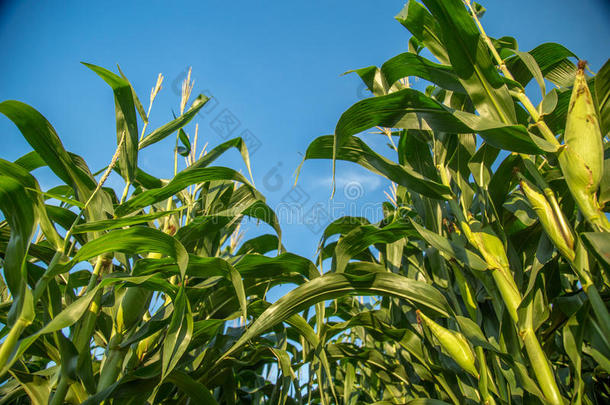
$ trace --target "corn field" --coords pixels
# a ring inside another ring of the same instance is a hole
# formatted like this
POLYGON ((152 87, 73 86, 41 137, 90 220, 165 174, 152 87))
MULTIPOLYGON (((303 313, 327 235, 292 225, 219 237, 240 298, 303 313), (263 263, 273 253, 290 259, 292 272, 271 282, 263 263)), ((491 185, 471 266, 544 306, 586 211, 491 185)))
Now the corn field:
POLYGON ((353 162, 391 182, 380 223, 361 217, 335 217, 323 232, 316 255, 307 259, 284 250, 278 218, 252 180, 252 174, 213 164, 226 150, 237 149, 250 172, 250 158, 244 139, 234 138, 212 148, 198 146, 196 116, 209 98, 192 95, 190 71, 182 86, 179 112, 173 120, 153 130, 147 127, 152 105, 164 82, 160 74, 145 108, 124 73, 84 64, 110 87, 115 100, 116 152, 106 167, 91 169, 82 157, 68 151, 51 124, 35 108, 14 99, 0 102, 0 112, 15 124, 32 149, 13 162, 0 158, 0 267, 0 404, 413 404, 610 404, 610 221, 610 62, 595 73, 568 49, 558 43, 544 43, 525 53, 513 37, 489 38, 481 22, 485 8, 468 0, 410 0, 395 19, 407 29, 408 49, 380 65, 354 70, 372 94, 343 112, 332 135, 319 136, 308 145, 301 171, 311 159, 328 159, 334 179, 342 175, 335 167, 336 160, 353 162), (147 147, 170 137, 175 140, 173 178, 159 179, 141 170, 137 160, 147 147), (275 232, 243 241, 239 226, 246 217, 267 223, 275 232), (62 184, 44 191, 31 171, 47 166, 62 184), (389 150, 375 151, 358 135, 372 129, 386 139, 389 150), (119 191, 103 185, 111 172, 119 174, 125 186, 119 191), (277 285, 291 285, 284 295, 271 304, 266 293, 277 285))

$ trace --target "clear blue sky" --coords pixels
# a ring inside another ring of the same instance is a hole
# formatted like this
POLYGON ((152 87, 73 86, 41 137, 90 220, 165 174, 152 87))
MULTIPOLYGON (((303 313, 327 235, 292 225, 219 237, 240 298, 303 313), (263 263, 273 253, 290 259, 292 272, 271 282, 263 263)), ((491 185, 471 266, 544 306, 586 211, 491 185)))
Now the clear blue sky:
MULTIPOLYGON (((228 111, 240 122, 232 137, 248 129, 262 145, 253 155, 253 169, 256 186, 267 196, 269 205, 278 206, 292 187, 294 173, 308 144, 318 136, 331 133, 341 113, 364 95, 357 76, 340 76, 346 70, 380 64, 406 49, 409 33, 393 18, 403 7, 404 1, 312 1, 232 1, 138 1, 78 2, 74 1, 0 2, 0 100, 17 99, 36 107, 53 124, 67 149, 85 157, 93 171, 107 164, 115 148, 114 106, 111 90, 97 76, 78 62, 84 61, 114 69, 118 62, 147 106, 148 95, 159 71, 166 76, 164 87, 152 110, 150 129, 169 121, 179 102, 178 86, 188 65, 193 67, 194 93, 209 91, 218 103, 216 109, 198 117, 201 138, 213 147, 223 141, 210 125, 219 112, 228 111)), ((514 35, 523 51, 545 42, 560 42, 597 70, 608 57, 610 6, 605 0, 551 0, 484 1, 488 10, 482 21, 490 36, 514 35)), ((383 200, 387 183, 352 164, 338 165, 337 213, 359 214, 365 205, 383 200), (346 186, 355 198, 350 200, 342 193, 346 186)), ((302 207, 305 214, 317 203, 329 204, 331 165, 329 161, 306 162, 299 180, 300 191, 308 196, 302 207)), ((312 259, 323 224, 309 227, 294 218, 283 218, 284 240, 287 249, 312 259)), ((159 178, 171 176, 173 139, 143 151, 139 165, 159 178)), ((14 160, 31 149, 10 121, 0 115, 0 131, 3 142, 1 157, 14 160)), ((242 169, 237 152, 232 152, 218 163, 242 169)), ((378 135, 367 135, 366 140, 378 150, 385 148, 385 140, 378 135)), ((45 189, 55 184, 54 177, 43 170, 37 172, 45 189)), ((249 224, 246 237, 269 231, 249 224)), ((109 184, 122 188, 119 179, 112 178, 109 184)), ((186 129, 192 134, 195 123, 186 129)))

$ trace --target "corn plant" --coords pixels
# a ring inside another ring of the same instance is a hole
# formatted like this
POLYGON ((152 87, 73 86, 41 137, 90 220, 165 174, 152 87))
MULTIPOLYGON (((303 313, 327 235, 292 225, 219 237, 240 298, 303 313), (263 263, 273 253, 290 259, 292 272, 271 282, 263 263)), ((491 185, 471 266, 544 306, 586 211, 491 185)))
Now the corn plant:
MULTIPOLYGON (((146 132, 152 105, 163 84, 161 74, 152 90, 147 112, 126 77, 93 65, 86 65, 112 88, 116 110, 116 152, 109 165, 93 175, 82 157, 67 151, 50 123, 36 109, 15 100, 0 102, 0 111, 14 123, 34 150, 13 162, 0 160, 0 208, 5 216, 0 226, 0 250, 3 273, 1 310, 0 385, 1 403, 72 404, 125 403, 198 403, 275 402, 286 395, 294 380, 289 353, 298 362, 302 354, 288 338, 296 335, 293 328, 276 327, 274 336, 267 336, 240 357, 212 366, 239 337, 248 318, 258 315, 270 304, 264 299, 268 290, 278 283, 302 283, 319 275, 315 266, 307 259, 284 252, 277 218, 259 191, 239 171, 211 164, 228 149, 237 149, 250 172, 249 153, 242 138, 231 139, 209 150, 197 148, 198 126, 190 137, 185 128, 209 100, 201 94, 186 109, 192 89, 190 73, 183 84, 178 117, 157 129, 146 132), (174 176, 170 179, 158 179, 138 167, 138 156, 145 148, 175 133, 174 176), (245 216, 268 223, 276 231, 243 242, 240 225, 245 216), (31 171, 46 165, 62 184, 43 191, 31 171), (124 189, 118 193, 103 185, 113 170, 124 179, 124 189), (277 379, 266 378, 278 363, 281 369, 277 379), (178 171, 179 161, 184 159, 185 170, 178 171)), ((312 328, 296 315, 292 320, 302 335, 312 328)))
POLYGON ((489 38, 480 22, 484 8, 467 0, 410 0, 396 19, 411 32, 407 51, 381 65, 355 70, 374 96, 354 104, 340 118, 333 135, 319 137, 310 144, 304 159, 325 159, 336 160, 350 161, 390 180, 394 186, 384 207, 385 217, 380 223, 369 223, 365 218, 341 217, 328 226, 321 241, 318 262, 331 261, 330 271, 288 293, 258 318, 225 356, 238 352, 253 337, 310 305, 318 304, 316 316, 311 318, 332 369, 319 380, 321 403, 449 403, 592 404, 610 401, 609 226, 607 217, 610 186, 608 154, 610 63, 606 63, 595 76, 586 75, 586 63, 560 44, 546 43, 524 53, 513 37, 489 38), (371 128, 388 138, 389 152, 378 154, 356 135, 371 128), (525 88, 533 79, 539 87, 541 102, 535 105, 525 88), (348 295, 371 295, 380 299, 367 303, 348 295))
POLYGON ((327 159, 338 160, 354 162, 392 182, 384 207, 384 219, 375 224, 362 217, 338 217, 324 230, 315 262, 283 251, 278 221, 258 190, 239 171, 209 165, 227 149, 238 148, 249 169, 249 157, 243 141, 237 137, 197 156, 197 130, 189 137, 186 127, 208 100, 201 95, 186 109, 192 88, 190 73, 184 84, 178 118, 148 133, 148 116, 163 79, 154 86, 147 111, 123 74, 87 65, 112 87, 116 107, 117 151, 107 167, 93 175, 81 157, 66 151, 49 122, 33 108, 15 101, 0 102, 0 111, 14 122, 34 150, 13 163, 0 159, 0 206, 5 218, 0 228, 3 275, 0 361, 1 403, 209 403, 548 404, 590 404, 610 402, 609 230, 610 182, 608 155, 610 64, 587 76, 586 63, 560 44, 546 43, 524 53, 512 37, 487 37, 480 21, 485 9, 467 0, 410 0, 396 19, 411 32, 407 51, 378 66, 355 70, 374 96, 356 103, 341 116, 333 134, 313 140, 304 159, 327 159), (137 156, 145 147, 175 134, 173 179, 158 179, 138 168, 137 156), (239 226, 244 216, 266 221, 276 232, 240 242, 239 226), (31 170, 47 165, 63 184, 42 192, 31 170), (372 128, 388 139, 389 150, 378 154, 356 135, 372 128), (297 286, 274 303, 266 301, 266 291, 278 283, 297 286), (125 188, 118 193, 103 184, 112 170, 124 178, 125 188), (540 89, 541 102, 535 105, 525 88, 533 79, 540 89), (184 157, 186 168, 178 172, 178 161, 184 157))

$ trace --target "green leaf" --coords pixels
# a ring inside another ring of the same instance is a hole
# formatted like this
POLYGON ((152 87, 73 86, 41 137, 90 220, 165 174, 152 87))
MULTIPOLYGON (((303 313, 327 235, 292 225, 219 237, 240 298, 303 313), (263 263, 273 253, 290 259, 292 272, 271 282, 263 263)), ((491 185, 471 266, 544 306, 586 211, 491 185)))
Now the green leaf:
POLYGON ((479 31, 473 20, 460 0, 422 0, 425 5, 438 22, 442 34, 441 38, 453 68, 481 116, 507 124, 517 123, 514 103, 503 80, 492 62, 487 46, 480 36, 479 31))
POLYGON ((595 87, 595 96, 600 118, 600 123, 602 135, 607 135, 610 131, 610 59, 606 61, 595 77, 594 89, 595 87))
POLYGON ((180 212, 180 208, 175 210, 159 211, 154 213, 122 218, 95 221, 84 223, 74 226, 72 233, 77 234, 86 232, 110 230, 123 227, 142 224, 153 221, 162 217, 180 212))
POLYGON ((28 373, 21 370, 12 369, 10 372, 12 376, 16 379, 26 392, 31 404, 36 405, 47 405, 49 402, 49 398, 51 391, 50 381, 42 376, 35 373, 28 373))
MULTIPOLYGON (((356 137, 348 137, 336 151, 335 159, 350 161, 356 163, 373 172, 384 176, 394 182, 431 198, 440 199, 446 199, 451 198, 451 192, 449 188, 435 181, 426 178, 414 170, 407 162, 403 165, 399 165, 380 155, 375 152, 370 148, 360 139, 356 137)), ((314 140, 309 146, 306 152, 305 160, 312 159, 332 159, 333 155, 333 146, 334 140, 332 135, 320 137, 314 140)))
POLYGON ((177 151, 180 155, 185 157, 189 155, 191 151, 191 144, 189 139, 187 135, 182 128, 179 131, 179 137, 178 135, 179 140, 182 144, 181 146, 177 146, 177 151))
POLYGON ((541 91, 542 97, 545 97, 546 93, 546 88, 544 80, 543 74, 534 57, 530 54, 526 52, 515 50, 515 54, 519 57, 524 64, 535 79, 539 86, 541 91))
POLYGON ((117 65, 117 68, 122 78, 130 84, 130 86, 134 103, 139 115, 143 122, 147 123, 148 122, 148 118, 146 112, 139 99, 137 95, 135 90, 127 78, 122 71, 119 65, 117 65))
POLYGON ((413 226, 421 236, 423 238, 431 245, 440 251, 461 262, 475 270, 483 271, 487 270, 488 266, 486 262, 477 255, 464 247, 450 241, 446 238, 441 236, 426 229, 414 222, 412 222, 413 226))
POLYGON ((36 110, 28 105, 14 100, 0 102, 0 111, 16 124, 24 137, 49 167, 59 178, 77 191, 80 200, 85 202, 95 188, 96 184, 92 177, 80 169, 65 149, 51 124, 36 110))
MULTIPOLYGON (((278 250, 279 240, 276 235, 269 234, 265 234, 254 238, 250 239, 242 244, 236 254, 241 255, 251 253, 257 253, 263 255, 273 250, 278 250)), ((284 247, 282 245, 278 253, 281 253, 285 251, 284 247)))
POLYGON ((490 343, 479 326, 475 322, 468 318, 460 316, 456 316, 456 321, 458 322, 460 330, 466 337, 471 344, 476 347, 482 347, 485 349, 496 353, 505 355, 497 346, 490 343))
POLYGON ((420 398, 407 402, 406 405, 449 405, 448 403, 440 400, 424 398, 420 398))
POLYGON ((478 186, 484 189, 487 189, 492 177, 492 165, 496 159, 499 153, 498 149, 487 144, 483 144, 472 157, 468 162, 468 166, 471 171, 473 177, 478 186))
POLYGON ((542 115, 546 115, 550 114, 554 111, 557 106, 558 100, 558 93, 556 89, 552 89, 548 94, 544 95, 540 106, 540 110, 542 115))
POLYGON ((207 102, 209 98, 203 95, 199 95, 193 102, 190 107, 183 115, 160 127, 145 137, 139 144, 138 148, 141 149, 158 142, 180 129, 190 122, 192 119, 207 102))
POLYGON ((256 254, 249 254, 238 260, 235 267, 244 278, 252 278, 271 279, 285 273, 299 273, 307 279, 312 279, 319 276, 319 272, 315 265, 309 260, 300 256, 290 253, 283 253, 275 257, 269 257, 256 254))
POLYGON ((400 131, 400 136, 398 146, 398 161, 402 166, 413 167, 419 173, 426 177, 439 182, 441 181, 432 155, 426 131, 410 130, 400 131))
POLYGON ((32 171, 40 167, 46 166, 45 162, 36 151, 31 151, 13 162, 17 164, 29 171, 32 171))
POLYGON ((34 319, 35 314, 30 301, 28 303, 26 261, 28 248, 38 222, 32 199, 23 186, 13 178, 0 175, 0 208, 11 230, 10 237, 4 253, 3 272, 5 280, 13 299, 13 303, 9 315, 9 324, 13 325, 17 318, 29 323, 34 319))
POLYGON ((565 131, 565 127, 569 105, 570 105, 571 91, 570 89, 555 89, 557 92, 557 102, 553 111, 545 115, 544 118, 545 121, 551 130, 556 133, 562 133, 565 131))
POLYGON ((367 367, 377 371, 378 370, 388 375, 388 380, 399 381, 405 384, 409 381, 404 368, 400 365, 396 366, 393 362, 389 362, 379 350, 366 348, 362 349, 352 344, 346 343, 336 343, 334 344, 329 344, 327 349, 330 359, 334 361, 342 361, 345 359, 354 359, 361 363, 367 367))
POLYGON ((231 148, 235 148, 239 151, 246 166, 252 183, 254 184, 251 168, 248 150, 246 144, 240 136, 229 140, 217 146, 208 152, 202 157, 196 161, 191 166, 191 168, 201 168, 206 167, 210 164, 226 151, 231 148))
POLYGON ((190 304, 186 296, 184 287, 181 287, 174 301, 174 309, 170 323, 168 328, 167 335, 163 343, 162 358, 162 381, 174 368, 182 356, 185 352, 192 337, 193 331, 193 315, 191 311, 190 304))
POLYGON ((218 404, 209 390, 202 384, 198 382, 184 372, 177 370, 175 370, 166 377, 165 381, 174 384, 184 392, 195 402, 204 405, 216 405, 218 404))
POLYGON ((367 248, 370 245, 378 243, 391 243, 406 237, 408 238, 417 235, 412 225, 408 223, 395 222, 382 228, 372 225, 363 225, 353 230, 339 240, 335 249, 336 267, 335 271, 339 273, 343 272, 348 263, 351 258, 367 248))
MULTIPOLYGON (((534 59, 544 77, 559 87, 569 87, 573 84, 576 67, 568 58, 572 57, 577 58, 575 54, 570 51, 562 45, 554 43, 545 43, 536 47, 528 52, 534 59)), ((525 87, 533 77, 532 72, 522 59, 517 56, 506 59, 507 67, 513 76, 515 80, 525 87)))
POLYGON ((83 64, 92 70, 102 78, 113 90, 115 102, 116 125, 117 133, 117 146, 124 137, 120 152, 118 163, 122 174, 127 182, 134 182, 137 168, 138 150, 138 135, 137 118, 134 99, 134 92, 128 80, 123 78, 104 68, 83 62, 83 64))
POLYGON ((371 224, 367 218, 361 217, 344 216, 337 219, 330 223, 325 229, 323 233, 322 240, 323 245, 330 236, 338 234, 342 235, 348 233, 355 228, 362 225, 366 225, 371 224))
POLYGON ((538 154, 542 143, 534 142, 525 127, 518 125, 508 125, 496 120, 448 108, 418 91, 411 89, 405 89, 384 96, 366 99, 357 103, 343 113, 335 129, 335 134, 337 149, 347 142, 350 136, 376 126, 391 128, 430 130, 453 133, 479 133, 491 146, 521 153, 538 154))
MULTIPOLYGON (((250 197, 251 202, 241 213, 241 214, 258 219, 267 223, 275 230, 278 236, 278 243, 277 248, 279 249, 281 245, 281 235, 282 235, 279 221, 273 209, 260 199, 264 197, 257 192, 251 192, 250 197)), ((217 213, 214 215, 227 215, 226 212, 217 213)), ((236 213, 229 215, 233 217, 236 213)))
POLYGON ((610 270, 610 233, 604 232, 586 232, 581 234, 584 243, 587 248, 591 253, 595 255, 598 260, 602 263, 610 270))
POLYGON ((442 65, 449 65, 449 57, 446 49, 441 40, 441 32, 439 24, 425 8, 415 0, 409 0, 401 12, 395 17, 404 27, 408 29, 415 38, 427 48, 431 51, 434 56, 438 58, 442 65))
POLYGON ((249 184, 247 180, 239 173, 232 169, 222 167, 194 168, 191 167, 179 173, 167 184, 161 188, 149 190, 135 196, 116 208, 115 212, 117 216, 122 217, 137 210, 167 199, 171 197, 181 190, 191 185, 213 180, 234 180, 242 183, 251 189, 253 193, 257 193, 249 184))
POLYGON ((538 221, 538 217, 534 210, 531 207, 526 198, 522 195, 516 193, 512 193, 505 201, 502 206, 508 211, 512 213, 525 227, 529 227, 538 221))
POLYGON ((370 91, 376 96, 381 96, 387 94, 391 86, 387 82, 385 77, 377 67, 373 66, 362 68, 345 72, 344 74, 353 73, 358 74, 361 79, 370 91))
POLYGON ((248 318, 247 315, 247 298, 245 290, 243 281, 240 273, 233 267, 229 265, 229 279, 231 282, 235 291, 241 309, 244 322, 246 322, 248 318))
POLYGON ((17 164, 1 159, 0 160, 0 173, 11 177, 19 182, 29 192, 33 207, 36 212, 36 218, 39 220, 42 232, 55 249, 58 250, 63 246, 63 240, 58 234, 53 224, 49 218, 44 203, 38 182, 28 171, 17 164))
POLYGON ((20 340, 18 347, 4 367, 0 371, 1 376, 9 370, 13 363, 19 359, 22 355, 41 335, 58 331, 64 328, 69 327, 79 320, 89 307, 98 290, 110 285, 126 281, 127 280, 133 284, 141 284, 147 281, 153 276, 150 275, 141 277, 108 277, 92 289, 88 291, 81 297, 65 307, 61 312, 35 333, 27 337, 20 340))
POLYGON ((327 273, 300 286, 285 295, 273 304, 255 321, 232 347, 220 359, 224 359, 237 351, 249 340, 257 336, 293 315, 319 302, 351 294, 368 295, 387 295, 405 299, 417 306, 426 308, 445 317, 453 312, 442 294, 432 286, 420 281, 416 281, 394 273, 365 273, 357 276, 344 273, 327 273))
POLYGON ((452 68, 444 65, 437 64, 412 53, 403 53, 392 58, 385 62, 379 70, 375 66, 345 72, 348 73, 357 73, 362 79, 370 90, 377 96, 387 94, 389 89, 400 79, 412 76, 417 77, 431 82, 450 91, 455 91, 461 93, 465 93, 464 89, 452 68))
POLYGON ((189 258, 186 251, 180 242, 173 237, 159 230, 153 228, 139 227, 134 228, 114 230, 103 235, 87 243, 79 249, 77 253, 65 267, 64 271, 70 268, 80 261, 86 260, 108 252, 121 252, 131 254, 137 254, 153 252, 157 252, 174 258, 180 270, 183 278, 188 265, 189 258))
POLYGON ((390 59, 382 65, 381 71, 390 86, 398 80, 405 77, 414 76, 431 82, 447 90, 462 93, 466 93, 463 87, 454 71, 451 67, 434 63, 425 58, 409 53, 402 53, 390 59))
POLYGON ((582 391, 581 387, 583 386, 582 377, 582 353, 583 339, 585 330, 584 329, 586 324, 585 320, 589 315, 589 305, 583 305, 575 314, 570 317, 563 328, 563 342, 564 348, 571 362, 575 380, 574 384, 577 388, 576 393, 576 398, 575 403, 581 403, 582 391))

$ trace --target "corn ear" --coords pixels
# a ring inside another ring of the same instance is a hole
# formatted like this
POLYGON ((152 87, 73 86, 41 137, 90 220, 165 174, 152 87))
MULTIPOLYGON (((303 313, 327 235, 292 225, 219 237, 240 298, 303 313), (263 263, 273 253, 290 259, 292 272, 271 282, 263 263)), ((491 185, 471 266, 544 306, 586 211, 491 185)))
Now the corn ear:
POLYGON ((595 192, 599 186, 603 173, 603 149, 601 132, 593 99, 587 84, 584 72, 586 62, 581 61, 575 77, 574 85, 571 96, 564 136, 565 144, 583 159, 586 164, 587 168, 575 168, 571 171, 579 171, 585 172, 591 176, 590 188, 591 192, 595 192))
POLYGON ((480 377, 475 365, 475 355, 466 339, 461 333, 444 328, 425 315, 421 311, 416 311, 419 317, 437 339, 444 350, 459 366, 470 374, 477 378, 480 377))
POLYGON ((463 299, 469 314, 473 320, 476 320, 477 308, 477 304, 471 289, 464 275, 458 265, 454 263, 451 263, 451 267, 453 268, 453 272, 461 295, 463 299))
POLYGON ((579 208, 588 221, 604 229, 608 229, 608 222, 604 215, 600 212, 596 196, 603 173, 603 147, 600 126, 592 96, 587 85, 584 69, 586 62, 580 60, 570 100, 564 137, 564 144, 559 153, 560 166, 569 189, 579 208))
POLYGON ((574 246, 574 237, 569 229, 564 230, 561 224, 561 219, 565 224, 566 222, 562 212, 554 209, 543 194, 537 190, 534 186, 530 185, 527 180, 523 179, 520 183, 521 189, 530 203, 531 206, 536 213, 544 230, 562 255, 572 261, 575 257, 574 246))
MULTIPOLYGON (((150 290, 140 287, 135 286, 131 287, 128 287, 119 306, 116 317, 116 331, 121 334, 133 326, 142 316, 146 311, 152 297, 152 293, 150 290)), ((162 254, 157 252, 152 252, 147 255, 148 258, 154 259, 158 259, 162 257, 162 254)))
POLYGON ((504 245, 500 239, 495 235, 491 229, 481 230, 481 223, 471 218, 468 225, 469 225, 471 237, 471 243, 476 246, 488 265, 500 293, 512 319, 516 322, 518 321, 517 309, 521 302, 521 296, 512 276, 508 259, 504 245))
POLYGON ((117 333, 123 333, 136 324, 147 310, 152 294, 150 290, 140 287, 128 287, 117 312, 116 323, 117 333))
MULTIPOLYGON (((100 377, 98 383, 98 391, 102 391, 115 382, 120 373, 127 350, 128 349, 120 347, 126 332, 140 321, 148 308, 152 296, 152 292, 142 287, 135 286, 127 288, 121 299, 115 318, 113 334, 107 346, 108 350, 108 354, 106 360, 102 365, 100 372, 100 377)), ((156 252, 152 252, 147 255, 148 258, 161 258, 162 254, 156 252)), ((139 357, 143 355, 136 352, 139 357)))
POLYGON ((483 228, 481 223, 472 217, 468 221, 468 227, 470 228, 471 238, 470 242, 477 248, 491 269, 509 269, 509 264, 504 245, 502 242, 489 227, 483 228))
POLYGON ((494 234, 483 231, 484 232, 473 232, 474 236, 478 243, 477 246, 479 250, 491 268, 500 269, 509 269, 509 263, 504 246, 500 239, 494 234))

